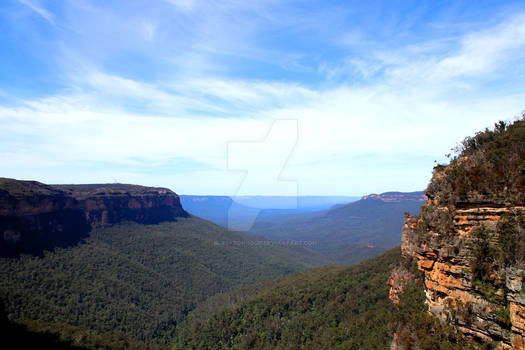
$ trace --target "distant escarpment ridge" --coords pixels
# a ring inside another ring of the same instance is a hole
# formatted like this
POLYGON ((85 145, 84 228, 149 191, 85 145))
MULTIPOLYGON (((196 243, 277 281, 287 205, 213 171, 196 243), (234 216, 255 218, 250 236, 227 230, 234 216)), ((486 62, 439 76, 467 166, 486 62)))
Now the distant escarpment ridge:
POLYGON ((385 202, 400 202, 407 201, 426 202, 427 198, 424 192, 420 191, 416 192, 387 192, 380 194, 373 194, 362 196, 362 200, 372 199, 381 200, 385 202))
POLYGON ((48 185, 34 181, 24 181, 0 177, 0 255, 16 255, 22 253, 41 254, 43 250, 50 249, 56 246, 67 246, 76 243, 86 237, 91 228, 110 225, 125 221, 132 221, 144 224, 154 224, 166 221, 175 221, 179 217, 187 217, 188 213, 182 208, 178 195, 169 189, 121 184, 57 185, 48 185))

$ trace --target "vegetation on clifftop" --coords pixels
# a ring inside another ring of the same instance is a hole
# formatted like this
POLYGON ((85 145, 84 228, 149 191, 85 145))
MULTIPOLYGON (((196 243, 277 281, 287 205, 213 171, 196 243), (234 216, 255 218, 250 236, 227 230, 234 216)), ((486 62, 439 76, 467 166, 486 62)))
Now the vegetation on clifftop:
POLYGON ((440 203, 449 204, 468 201, 481 202, 489 201, 506 203, 510 202, 522 204, 525 200, 525 114, 520 119, 512 123, 501 122, 496 123, 493 130, 487 129, 471 137, 467 137, 464 141, 455 148, 455 155, 448 166, 439 165, 434 168, 434 175, 427 189, 427 195, 432 198, 436 198, 440 203))
MULTIPOLYGON (((490 203, 501 206, 514 204, 523 205, 525 200, 525 114, 520 119, 512 123, 501 122, 496 123, 493 130, 486 129, 472 137, 468 137, 454 149, 456 153, 449 165, 439 165, 434 168, 434 173, 426 191, 428 197, 438 202, 436 206, 427 204, 422 206, 417 224, 417 229, 421 240, 425 240, 427 235, 432 232, 439 233, 453 238, 455 231, 453 218, 457 208, 469 203, 490 203)), ((502 219, 501 223, 494 229, 499 245, 497 254, 499 260, 503 260, 507 265, 511 262, 522 262, 525 258, 525 232, 519 232, 520 225, 517 221, 524 220, 516 213, 502 219)), ((494 254, 490 253, 487 259, 491 259, 494 254)))

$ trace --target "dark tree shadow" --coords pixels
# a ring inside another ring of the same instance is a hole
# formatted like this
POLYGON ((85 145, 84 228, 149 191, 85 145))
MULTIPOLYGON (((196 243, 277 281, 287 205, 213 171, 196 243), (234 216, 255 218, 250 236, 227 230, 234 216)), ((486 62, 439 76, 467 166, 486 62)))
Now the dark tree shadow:
POLYGON ((83 214, 80 210, 66 209, 29 216, 0 216, 0 234, 4 234, 0 239, 0 256, 7 257, 16 257, 23 253, 32 255, 41 256, 45 250, 51 250, 56 247, 66 247, 75 245, 87 238, 91 229, 83 214))
POLYGON ((44 349, 67 350, 84 350, 85 348, 72 345, 71 343, 60 340, 57 335, 48 333, 38 333, 30 331, 25 326, 16 324, 12 322, 7 318, 7 314, 3 302, 0 302, 0 328, 2 336, 3 349, 44 349))

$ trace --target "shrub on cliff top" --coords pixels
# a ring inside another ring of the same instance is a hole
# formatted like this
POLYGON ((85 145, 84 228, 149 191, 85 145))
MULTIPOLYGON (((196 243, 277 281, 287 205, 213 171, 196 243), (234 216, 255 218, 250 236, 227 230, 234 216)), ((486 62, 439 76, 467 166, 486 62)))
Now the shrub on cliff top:
POLYGON ((435 198, 444 204, 453 204, 459 201, 495 201, 519 203, 523 203, 525 199, 525 113, 521 118, 513 123, 500 122, 496 123, 493 130, 486 129, 471 137, 468 137, 454 149, 455 155, 448 166, 441 165, 435 166, 433 177, 427 189, 427 195, 431 198, 435 198))

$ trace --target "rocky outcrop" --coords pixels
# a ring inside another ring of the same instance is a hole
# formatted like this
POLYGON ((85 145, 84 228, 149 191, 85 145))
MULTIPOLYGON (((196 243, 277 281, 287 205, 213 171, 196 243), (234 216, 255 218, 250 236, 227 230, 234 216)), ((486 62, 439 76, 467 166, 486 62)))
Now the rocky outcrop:
POLYGON ((132 221, 145 224, 154 224, 165 221, 174 221, 178 217, 185 217, 189 215, 181 207, 179 196, 169 189, 121 184, 95 184, 91 185, 55 185, 51 187, 63 192, 77 201, 76 206, 82 210, 88 223, 94 226, 100 226, 114 224, 123 221, 132 221))
MULTIPOLYGON (((500 249, 501 240, 497 228, 499 223, 509 215, 515 216, 525 212, 525 207, 517 205, 502 206, 498 204, 482 203, 462 203, 456 207, 440 206, 439 202, 431 199, 423 207, 421 217, 406 217, 402 233, 402 253, 405 257, 415 259, 419 270, 424 272, 425 291, 430 311, 444 321, 455 325, 465 334, 473 338, 499 343, 499 349, 524 349, 525 331, 525 291, 522 287, 525 271, 519 263, 504 265, 495 261, 491 264, 488 278, 484 280, 476 277, 473 270, 481 252, 477 251, 480 238, 476 233, 481 227, 491 233, 487 238, 485 248, 500 249), (447 215, 452 219, 452 225, 443 224, 429 227, 425 221, 425 214, 436 218, 447 215)), ((392 294, 399 293, 394 287, 400 282, 392 281, 392 294)))
POLYGON ((58 246, 67 246, 78 242, 87 236, 91 228, 101 226, 114 224, 124 221, 133 221, 145 224, 152 224, 164 221, 174 221, 179 217, 188 216, 180 204, 179 197, 169 189, 117 184, 89 185, 48 185, 33 181, 22 181, 0 177, 0 255, 9 256, 23 253, 40 254, 45 250, 58 246))
POLYGON ((414 280, 415 276, 410 272, 403 266, 398 266, 392 270, 388 282, 389 287, 390 285, 389 298, 394 304, 398 304, 400 300, 399 295, 403 292, 404 288, 410 281, 414 280))
MULTIPOLYGON (((419 270, 423 272, 424 289, 430 312, 472 339, 492 343, 499 349, 525 349, 525 142, 525 114, 512 124, 501 122, 496 123, 493 130, 487 129, 467 138, 455 148, 456 154, 448 165, 437 165, 426 191, 428 201, 422 206, 418 217, 406 216, 402 233, 402 253, 406 261, 415 261, 419 270)), ((391 295, 394 300, 402 282, 395 282, 397 274, 393 274, 391 295)))

